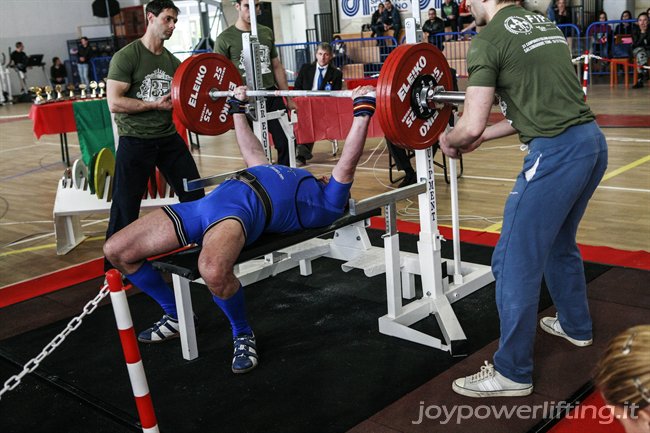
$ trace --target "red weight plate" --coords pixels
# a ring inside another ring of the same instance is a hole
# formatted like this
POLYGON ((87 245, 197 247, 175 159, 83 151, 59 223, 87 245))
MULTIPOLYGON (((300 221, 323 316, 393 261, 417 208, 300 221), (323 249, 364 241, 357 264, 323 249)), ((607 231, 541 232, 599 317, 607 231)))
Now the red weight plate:
POLYGON ((395 60, 400 57, 389 55, 382 67, 378 81, 377 88, 377 110, 375 115, 379 116, 380 125, 385 136, 393 143, 393 139, 397 134, 394 129, 390 111, 390 93, 391 89, 389 84, 392 79, 388 78, 393 76, 396 63, 395 60))
POLYGON ((425 149, 435 144, 439 136, 446 128, 453 108, 449 105, 445 106, 428 119, 421 119, 416 117, 411 106, 412 85, 417 77, 426 74, 433 76, 438 85, 442 86, 447 90, 452 90, 452 78, 449 66, 443 54, 431 44, 426 43, 399 45, 388 57, 383 67, 377 84, 379 121, 382 128, 387 138, 396 145, 409 149, 425 149))
POLYGON ((215 101, 209 96, 209 90, 232 90, 242 84, 242 79, 237 69, 231 61, 222 55, 214 53, 205 53, 190 57, 181 64, 173 76, 171 92, 173 107, 181 122, 191 131, 204 135, 220 135, 233 128, 232 118, 224 107, 227 98, 220 98, 215 101))

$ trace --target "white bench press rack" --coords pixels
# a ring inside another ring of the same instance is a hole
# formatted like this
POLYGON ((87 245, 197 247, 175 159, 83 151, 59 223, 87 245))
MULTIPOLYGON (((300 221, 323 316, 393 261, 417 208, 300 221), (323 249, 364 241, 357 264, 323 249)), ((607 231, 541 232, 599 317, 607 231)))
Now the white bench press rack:
MULTIPOLYGON (((329 227, 307 230, 290 234, 265 234, 256 242, 242 251, 234 272, 243 287, 299 266, 301 275, 307 276, 312 273, 311 261, 322 256, 344 261, 341 267, 344 272, 360 268, 369 278, 386 272, 388 314, 379 319, 379 329, 382 333, 426 345, 461 356, 466 338, 450 304, 494 281, 489 267, 461 262, 451 264, 440 257, 440 236, 421 232, 418 244, 419 254, 400 252, 398 234, 396 228, 396 202, 416 194, 428 196, 432 183, 423 182, 363 200, 350 202, 350 212, 329 227), (367 218, 380 214, 381 207, 385 207, 386 231, 383 248, 372 246, 366 232, 367 218), (445 341, 412 329, 410 325, 430 315, 436 316, 445 341), (401 298, 411 299, 415 297, 415 275, 422 275, 423 297, 403 306, 401 298), (323 239, 318 236, 335 231, 332 239, 323 239), (454 275, 454 281, 449 283, 449 275, 454 275)), ((197 247, 157 259, 151 263, 158 270, 171 273, 180 323, 182 354, 189 361, 198 357, 190 290, 190 281, 204 283, 198 271, 198 258, 200 249, 197 247)), ((219 181, 226 175, 219 175, 186 183, 186 189, 200 188, 219 181)))

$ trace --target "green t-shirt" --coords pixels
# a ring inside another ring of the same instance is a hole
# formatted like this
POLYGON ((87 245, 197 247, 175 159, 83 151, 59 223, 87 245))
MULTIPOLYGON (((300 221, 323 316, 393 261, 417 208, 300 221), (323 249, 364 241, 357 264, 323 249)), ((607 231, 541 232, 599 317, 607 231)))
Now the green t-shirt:
POLYGON ((469 86, 494 87, 503 113, 517 131, 522 142, 527 143, 536 137, 554 137, 570 127, 591 121, 596 118, 584 100, 584 96, 571 59, 571 55, 565 37, 557 27, 545 17, 512 4, 498 11, 491 21, 473 40, 467 56, 469 79, 469 86))
MULTIPOLYGON (((245 84, 246 82, 246 77, 243 54, 243 49, 242 36, 245 32, 238 29, 233 25, 219 34, 215 45, 215 52, 223 55, 230 59, 238 69, 245 84)), ((260 57, 263 85, 264 88, 270 88, 276 85, 271 60, 279 56, 278 55, 275 45, 273 32, 269 27, 258 25, 258 39, 260 47, 260 57)))
MULTIPOLYGON (((111 60, 107 79, 128 83, 130 87, 125 96, 146 101, 156 101, 171 91, 172 78, 181 61, 165 48, 162 54, 157 55, 148 50, 139 39, 118 51, 111 60)), ((152 110, 133 114, 121 113, 115 113, 115 119, 119 135, 141 138, 157 138, 171 135, 176 132, 172 119, 172 112, 164 110, 152 110)))

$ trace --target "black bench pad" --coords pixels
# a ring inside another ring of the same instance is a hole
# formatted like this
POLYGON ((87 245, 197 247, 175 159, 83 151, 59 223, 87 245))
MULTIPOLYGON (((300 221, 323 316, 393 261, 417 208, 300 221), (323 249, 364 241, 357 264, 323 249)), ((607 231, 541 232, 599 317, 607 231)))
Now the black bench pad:
MULTIPOLYGON (((287 234, 268 233, 263 235, 254 243, 241 251, 236 263, 242 263, 273 252, 328 233, 356 222, 375 216, 381 215, 381 209, 378 208, 357 216, 346 214, 329 226, 315 229, 309 229, 287 234)), ((157 258, 151 262, 154 268, 166 272, 178 275, 190 280, 201 278, 198 269, 198 259, 201 247, 197 246, 180 252, 157 258)))

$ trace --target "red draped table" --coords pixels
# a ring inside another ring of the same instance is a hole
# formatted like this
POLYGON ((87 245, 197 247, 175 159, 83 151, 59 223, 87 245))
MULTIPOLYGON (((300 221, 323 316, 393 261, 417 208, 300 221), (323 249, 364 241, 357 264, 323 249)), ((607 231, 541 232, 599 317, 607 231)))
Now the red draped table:
MULTIPOLYGON (((59 134, 60 137, 62 161, 68 166, 70 166, 70 161, 68 149, 67 133, 77 131, 73 108, 73 103, 77 102, 101 104, 107 104, 106 99, 94 99, 90 98, 85 100, 71 100, 41 104, 33 104, 31 108, 28 116, 33 122, 33 131, 37 139, 46 134, 59 134)), ((187 129, 174 117, 174 121, 177 130, 187 143, 187 129)))
POLYGON ((33 122, 33 131, 37 139, 46 134, 59 134, 61 146, 61 154, 63 162, 70 167, 68 148, 67 133, 77 131, 72 105, 74 101, 62 101, 58 102, 37 105, 33 104, 29 113, 29 117, 33 122))
MULTIPOLYGON (((294 127, 294 131, 297 143, 308 143, 328 139, 333 140, 344 139, 350 130, 353 118, 352 109, 352 100, 348 98, 322 97, 299 97, 293 98, 298 108, 298 120, 294 127)), ((384 136, 378 121, 378 116, 374 115, 369 127, 368 137, 380 137, 384 136)))

